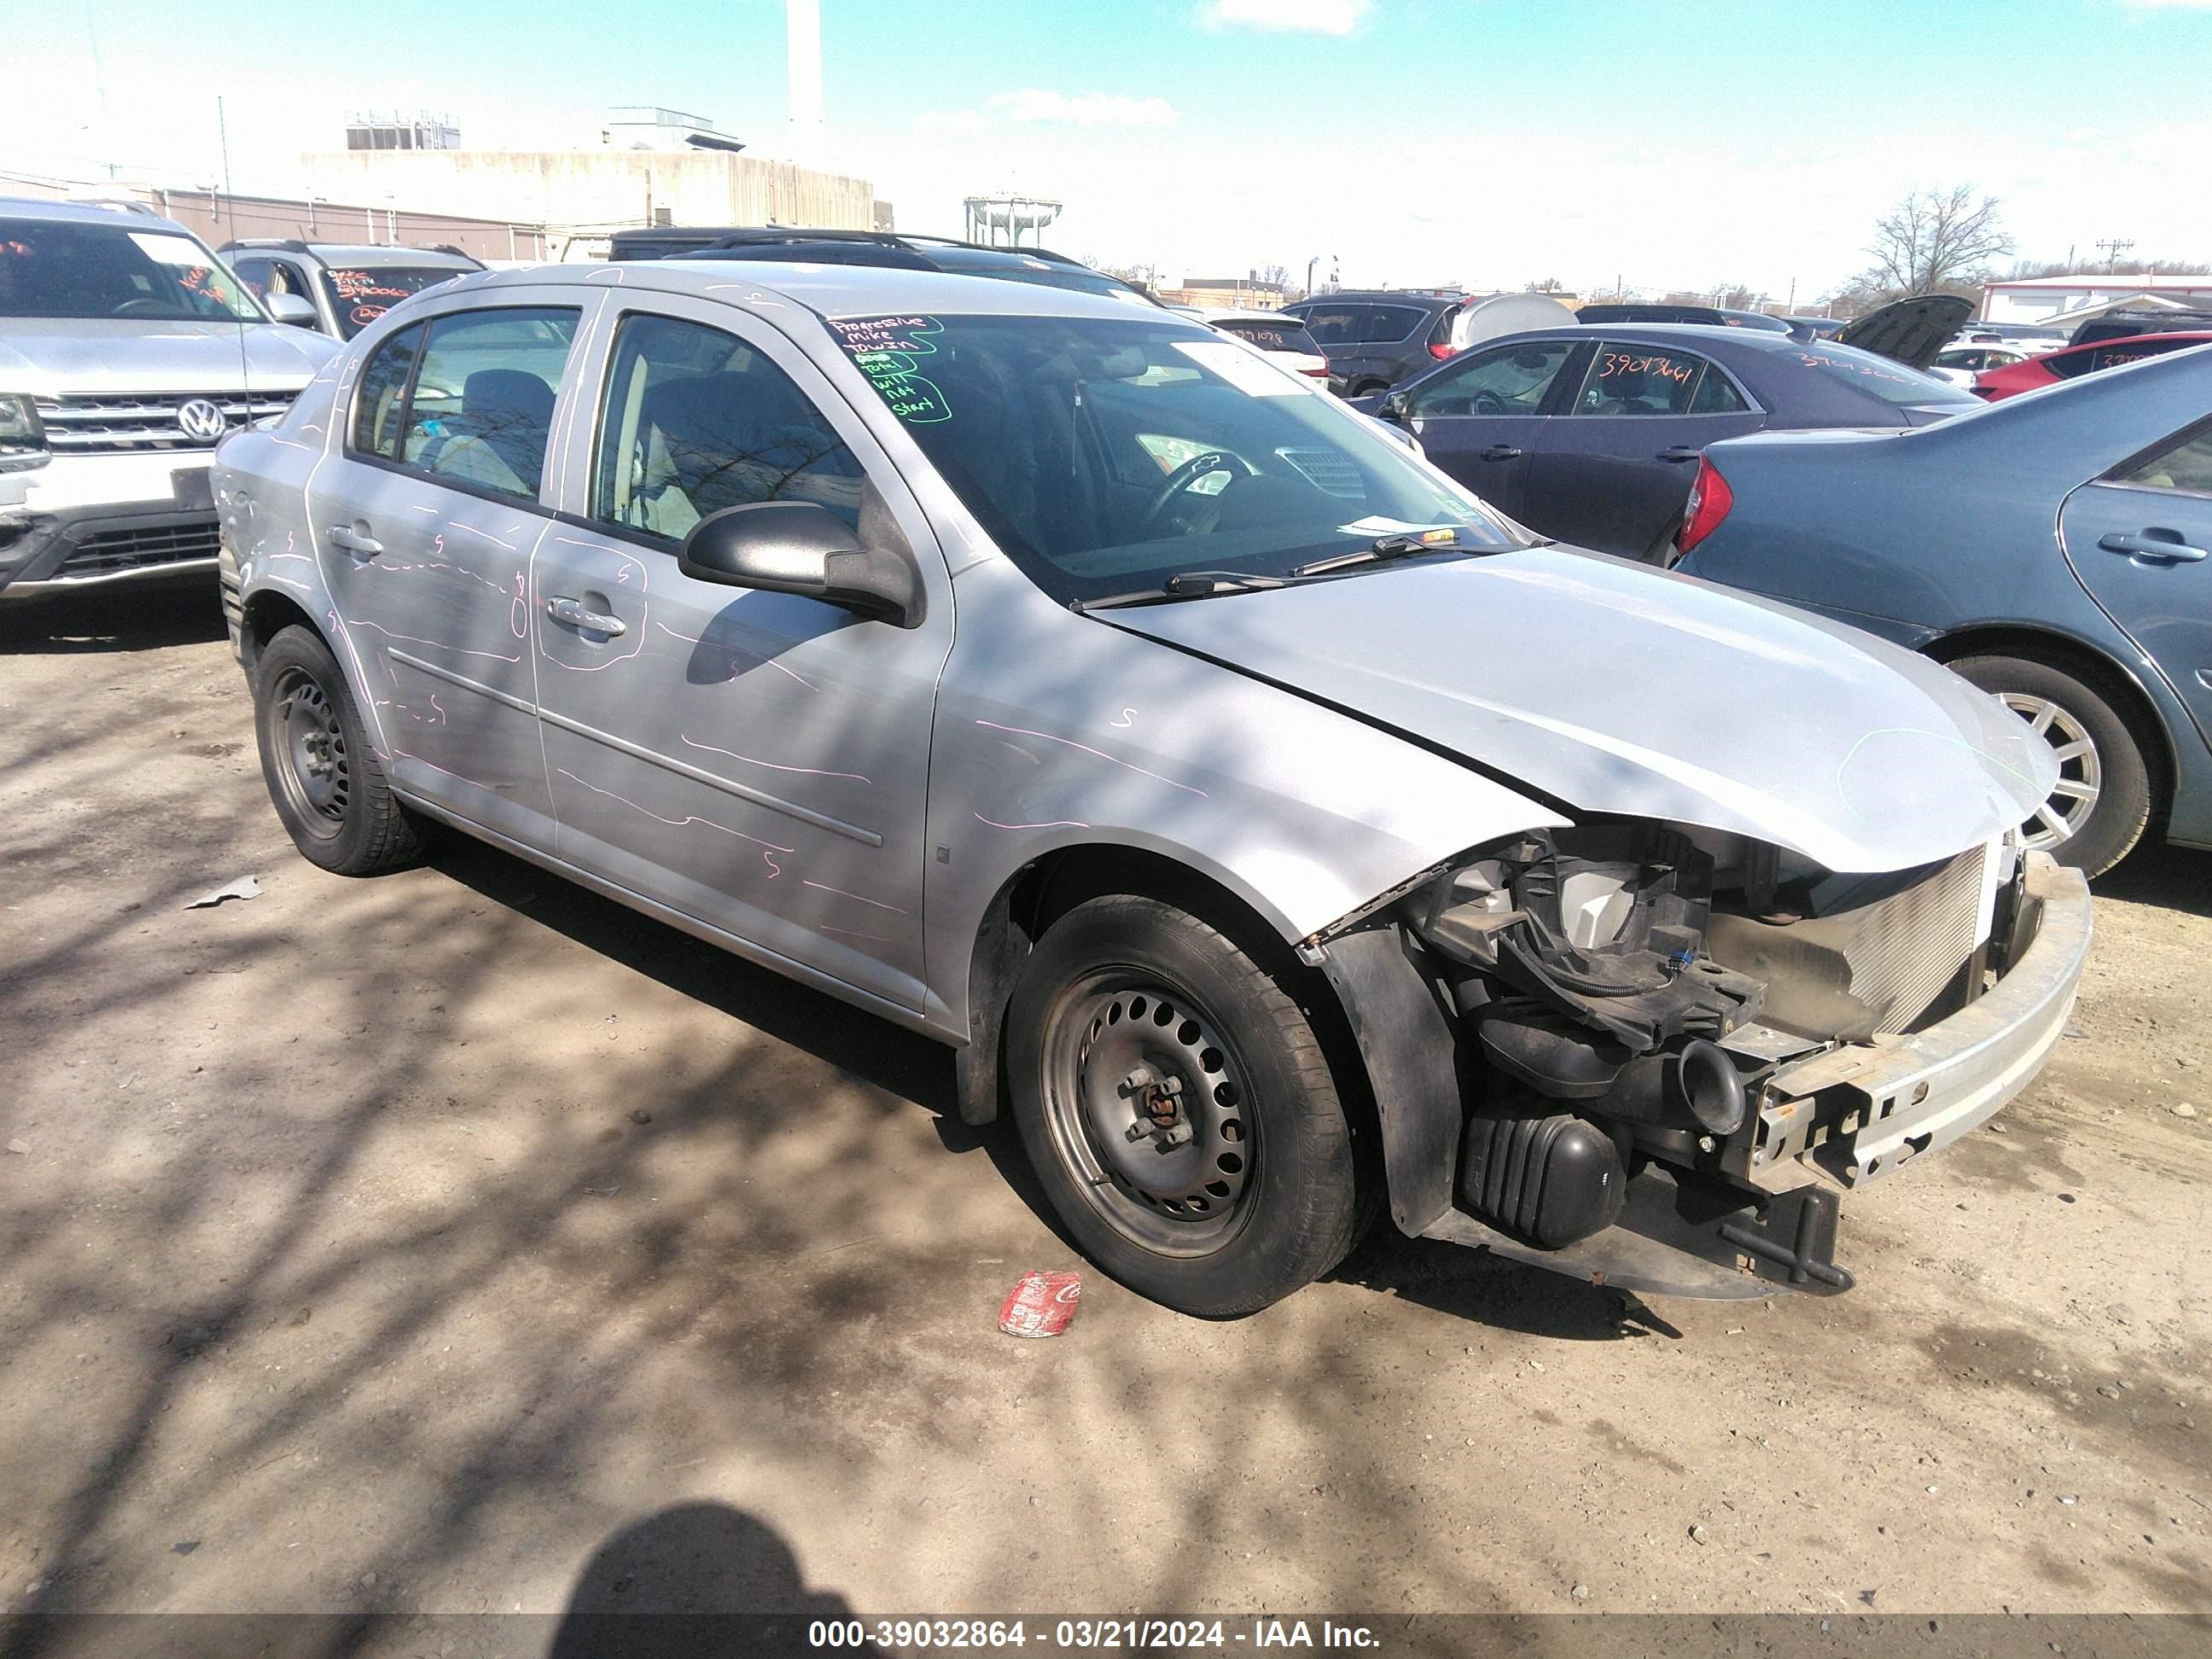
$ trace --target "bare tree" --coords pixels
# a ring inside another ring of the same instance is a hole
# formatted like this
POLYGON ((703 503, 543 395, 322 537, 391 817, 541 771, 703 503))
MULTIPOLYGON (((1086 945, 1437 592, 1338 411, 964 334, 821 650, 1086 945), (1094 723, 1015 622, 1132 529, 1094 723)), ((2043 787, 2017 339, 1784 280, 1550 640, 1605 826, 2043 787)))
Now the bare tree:
POLYGON ((1256 276, 1259 282, 1280 289, 1287 286, 1289 275, 1287 268, 1280 264, 1272 264, 1259 268, 1256 276))
POLYGON ((1997 198, 1985 196, 1976 201, 1971 185, 1960 184, 1945 191, 1932 189, 1911 191, 1877 222, 1870 253, 1875 262, 1860 280, 1868 286, 1899 295, 1931 294, 1977 286, 1991 259, 2013 252, 2014 241, 1999 223, 1997 198))
POLYGON ((1548 276, 1540 280, 1532 280, 1527 284, 1525 292, 1548 295, 1562 292, 1564 286, 1556 276, 1548 276))

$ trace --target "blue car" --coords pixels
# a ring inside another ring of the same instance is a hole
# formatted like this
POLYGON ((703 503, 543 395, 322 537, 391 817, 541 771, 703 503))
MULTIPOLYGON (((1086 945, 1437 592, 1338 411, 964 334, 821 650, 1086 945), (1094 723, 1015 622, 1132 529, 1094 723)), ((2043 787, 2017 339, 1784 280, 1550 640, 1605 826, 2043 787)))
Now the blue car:
POLYGON ((2001 699, 2051 744, 2062 768, 2054 792, 2025 827, 2028 842, 2094 875, 2113 866, 2156 823, 2175 845, 2212 848, 2212 345, 2039 390, 1936 426, 1903 433, 1771 433, 1714 445, 1701 463, 1680 538, 1680 570, 1818 611, 1929 654, 2001 699))

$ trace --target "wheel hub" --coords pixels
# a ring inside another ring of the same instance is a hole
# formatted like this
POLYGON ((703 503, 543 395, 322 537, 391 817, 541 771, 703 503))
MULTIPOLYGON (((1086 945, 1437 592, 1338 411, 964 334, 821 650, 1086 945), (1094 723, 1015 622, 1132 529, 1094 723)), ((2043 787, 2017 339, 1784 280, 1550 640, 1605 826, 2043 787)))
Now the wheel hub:
POLYGON ((2022 691, 1999 692, 1999 700, 2028 725, 2032 733, 2049 744, 2061 770, 2051 794, 2023 827, 2023 845, 2033 850, 2049 850, 2078 833, 2095 809, 2102 787, 2101 758, 2086 726, 2069 710, 2045 698, 2022 691))
POLYGON ((279 687, 275 708, 277 731, 289 776, 284 780, 288 793, 310 814, 332 823, 343 818, 350 786, 344 738, 336 707, 321 686, 304 674, 295 670, 279 687))
POLYGON ((1076 1089, 1086 1140, 1098 1159, 1099 1175, 1122 1199, 1157 1218, 1187 1224, 1218 1224, 1234 1206, 1249 1178, 1241 1110, 1244 1091, 1226 1048, 1180 999, 1157 988, 1119 990, 1089 998, 1076 1064, 1076 1089))

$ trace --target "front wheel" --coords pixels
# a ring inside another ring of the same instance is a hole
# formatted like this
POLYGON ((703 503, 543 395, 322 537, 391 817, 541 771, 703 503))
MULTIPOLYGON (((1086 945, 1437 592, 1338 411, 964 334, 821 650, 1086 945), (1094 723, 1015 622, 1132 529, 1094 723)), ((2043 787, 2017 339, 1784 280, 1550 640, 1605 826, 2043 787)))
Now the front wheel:
POLYGON ((1353 1243, 1358 1214, 1353 1149, 1332 1074, 1310 1023, 1283 988, 1225 935, 1194 916, 1149 898, 1115 895, 1079 904, 1048 930, 1027 963, 1009 1008, 1007 1036, 1012 1109, 1032 1166, 1060 1218, 1092 1261, 1140 1293, 1185 1313, 1210 1317, 1237 1316, 1262 1309, 1335 1266, 1353 1243))
POLYGON ((2061 772, 2049 797, 2021 827, 2024 843, 2095 877, 2116 865, 2139 841, 2152 816, 2152 788, 2143 753, 2129 726, 2098 690, 2066 672, 2034 660, 1992 655, 1964 657, 1948 665, 1954 672, 1996 697, 2028 724, 2032 732, 2049 744, 2061 772))

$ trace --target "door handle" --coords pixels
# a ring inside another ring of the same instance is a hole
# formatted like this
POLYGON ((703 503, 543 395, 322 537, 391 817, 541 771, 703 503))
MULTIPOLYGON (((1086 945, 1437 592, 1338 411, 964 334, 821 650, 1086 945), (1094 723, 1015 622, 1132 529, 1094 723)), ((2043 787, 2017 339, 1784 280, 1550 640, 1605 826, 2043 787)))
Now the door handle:
POLYGON ((384 551, 381 543, 362 532, 358 532, 347 525, 331 526, 327 533, 331 544, 350 550, 362 558, 372 558, 384 551))
POLYGON ((1521 448, 1504 444, 1494 444, 1481 453, 1480 459, 1491 461, 1499 461, 1519 458, 1525 453, 1521 448))
POLYGON ((618 636, 626 633, 626 625, 619 617, 591 611, 577 600, 566 597, 555 597, 547 601, 545 608, 548 614, 557 621, 582 630, 599 633, 610 636, 618 636))
POLYGON ((2179 532, 2153 528, 2139 534, 2108 533, 2101 538, 2098 544, 2103 550, 2120 555, 2166 563, 2201 562, 2208 558, 2208 550, 2183 544, 2179 532))
POLYGON ((1675 463, 1692 461, 1699 458, 1702 451, 1696 446, 1675 446, 1657 453, 1656 459, 1664 461, 1675 463))

